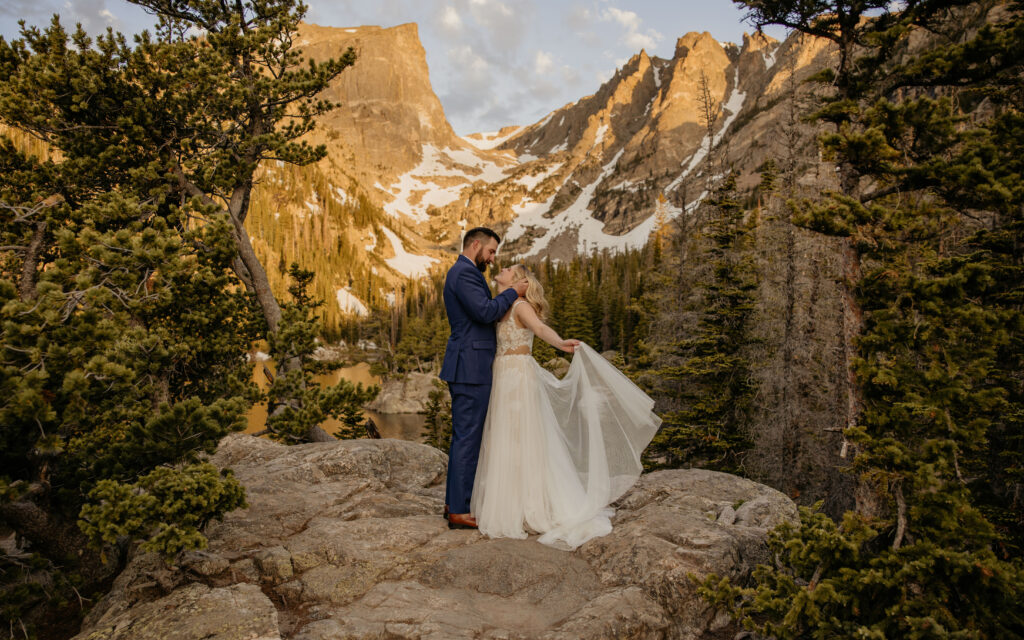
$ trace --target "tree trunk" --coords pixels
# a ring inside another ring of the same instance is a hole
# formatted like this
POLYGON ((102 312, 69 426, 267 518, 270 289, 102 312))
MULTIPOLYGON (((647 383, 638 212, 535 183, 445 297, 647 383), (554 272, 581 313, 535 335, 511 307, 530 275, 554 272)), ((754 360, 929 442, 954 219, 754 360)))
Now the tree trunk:
POLYGON ((65 521, 48 512, 31 500, 24 499, 0 504, 0 521, 30 543, 30 550, 39 552, 57 562, 66 562, 84 579, 86 587, 92 586, 108 579, 121 569, 121 559, 118 553, 113 562, 104 562, 99 552, 89 547, 87 538, 78 528, 77 523, 65 521))
MULTIPOLYGON (((244 283, 247 275, 262 311, 270 333, 277 332, 282 316, 281 308, 272 291, 267 274, 255 253, 247 232, 241 219, 233 213, 229 213, 235 229, 236 244, 240 260, 248 273, 237 273, 244 283)), ((281 367, 288 367, 288 362, 282 362, 281 367)))
POLYGON ((47 226, 45 219, 37 222, 31 239, 26 251, 22 267, 22 273, 18 288, 21 300, 27 301, 36 297, 36 286, 38 278, 38 265, 47 226))
MULTIPOLYGON (((244 284, 256 295, 270 332, 276 332, 281 319, 281 308, 272 291, 266 272, 255 253, 244 225, 252 187, 252 180, 235 188, 229 201, 226 210, 234 228, 235 243, 238 254, 237 259, 232 261, 233 268, 244 284)), ((188 195, 200 198, 203 203, 220 207, 224 210, 223 204, 217 202, 188 179, 180 165, 174 165, 173 171, 178 180, 180 186, 188 195)), ((285 362, 278 365, 288 369, 291 363, 285 362)))

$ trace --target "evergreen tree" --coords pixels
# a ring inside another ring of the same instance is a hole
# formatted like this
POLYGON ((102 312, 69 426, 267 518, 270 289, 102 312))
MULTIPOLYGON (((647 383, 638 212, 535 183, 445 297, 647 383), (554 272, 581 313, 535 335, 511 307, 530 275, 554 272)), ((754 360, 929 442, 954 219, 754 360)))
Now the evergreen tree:
POLYGON ((711 244, 699 260, 711 263, 707 281, 699 284, 699 319, 695 331, 673 345, 671 352, 678 364, 650 372, 660 392, 669 393, 676 409, 662 414, 663 423, 646 452, 647 467, 699 466, 737 472, 742 471, 742 456, 751 445, 747 432, 747 419, 753 392, 750 381, 751 364, 742 353, 750 341, 748 324, 752 314, 757 283, 744 220, 745 213, 737 199, 734 174, 730 174, 708 203, 716 209, 705 233, 711 244))
POLYGON ((311 164, 327 155, 324 145, 314 148, 299 139, 314 127, 313 118, 334 106, 316 96, 356 58, 351 48, 340 59, 317 63, 302 60, 294 45, 294 34, 307 8, 293 0, 256 0, 245 3, 225 3, 214 0, 193 0, 186 4, 173 0, 134 0, 136 4, 154 13, 159 20, 155 39, 143 34, 139 54, 153 62, 137 71, 144 81, 160 88, 154 113, 171 120, 174 132, 163 139, 165 164, 184 193, 216 206, 228 214, 234 228, 237 252, 236 272, 258 299, 270 332, 275 332, 282 315, 263 266, 257 259, 245 228, 256 172, 261 162, 271 158, 298 165, 311 164), (197 29, 203 33, 202 40, 193 35, 197 29))
MULTIPOLYGON (((2 344, 0 387, 5 389, 0 517, 38 557, 27 565, 4 555, 3 601, 22 612, 45 595, 60 597, 65 591, 43 588, 63 566, 86 597, 119 566, 85 550, 84 538, 122 550, 132 538, 167 556, 202 545, 202 524, 244 503, 235 479, 199 462, 225 434, 243 427, 244 412, 257 396, 244 358, 250 344, 269 328, 275 345, 308 345, 307 327, 278 327, 282 315, 244 229, 255 170, 268 156, 303 165, 324 154, 297 141, 328 106, 314 96, 354 58, 301 67, 290 38, 305 9, 288 0, 228 5, 202 0, 185 4, 170 1, 140 3, 160 16, 156 37, 144 33, 132 48, 119 33, 91 39, 80 29, 69 35, 55 18, 48 29, 23 28, 20 40, 0 43, 0 122, 30 133, 57 152, 52 158, 29 157, 4 140, 0 161, 2 344)), ((285 435, 294 423, 316 424, 303 374, 278 377, 296 396, 276 401, 294 415, 271 412, 275 432, 285 435)), ((306 352, 282 356, 284 367, 301 367, 306 352)))
MULTIPOLYGON (((96 139, 88 146, 69 131, 52 158, 25 154, 6 138, 0 158, 0 372, 0 523, 17 534, 23 554, 0 556, 0 605, 11 623, 54 633, 73 631, 81 611, 72 589, 89 599, 118 569, 132 539, 168 557, 205 544, 201 531, 206 522, 244 504, 242 488, 232 476, 200 461, 224 435, 244 428, 244 414, 256 397, 244 355, 261 325, 251 302, 230 270, 234 244, 225 218, 162 196, 159 176, 128 170, 131 145, 96 139), (209 216, 209 224, 197 228, 188 223, 194 215, 209 216), (97 170, 97 156, 110 161, 105 171, 97 170), (152 194, 145 202, 136 197, 140 190, 152 194)), ((55 26, 47 43, 31 40, 42 59, 0 41, 0 53, 7 70, 22 64, 49 68, 49 72, 93 77, 90 65, 106 63, 79 31, 79 64, 67 64, 70 52, 59 50, 66 40, 55 26)), ((5 109, 15 99, 2 82, 5 109)), ((110 52, 115 40, 101 41, 98 50, 110 52)))
POLYGON ((435 389, 428 394, 428 402, 425 409, 425 418, 423 435, 424 443, 447 453, 450 447, 452 433, 451 410, 450 397, 447 389, 443 383, 436 381, 434 383, 435 389))
POLYGON ((312 299, 306 291, 314 274, 293 263, 288 271, 293 283, 289 290, 293 300, 282 308, 282 320, 279 331, 270 334, 270 355, 279 364, 292 357, 294 361, 289 367, 278 366, 278 374, 269 373, 270 384, 266 394, 268 405, 267 429, 261 433, 285 443, 304 442, 312 427, 321 425, 329 416, 341 420, 344 425, 338 435, 345 438, 360 437, 357 427, 364 425, 361 406, 373 399, 380 390, 376 387, 367 388, 342 380, 332 387, 324 388, 314 377, 340 368, 340 363, 320 360, 315 357, 322 326, 312 312, 324 303, 312 299))
POLYGON ((593 326, 596 314, 592 310, 589 303, 594 297, 591 293, 590 284, 587 280, 582 261, 578 258, 570 264, 566 280, 565 288, 560 297, 560 306, 558 310, 559 335, 581 340, 589 345, 595 345, 593 326))
MULTIPOLYGON (((155 34, 141 33, 133 49, 119 33, 91 40, 81 29, 69 37, 57 20, 45 31, 27 27, 19 41, 0 47, 0 65, 7 80, 0 89, 1 119, 79 158, 82 181, 79 192, 116 180, 130 180, 141 202, 153 197, 196 198, 197 206, 191 207, 189 224, 207 224, 214 215, 228 220, 235 250, 231 266, 260 309, 268 332, 277 332, 282 313, 265 270, 253 250, 246 227, 256 173, 262 161, 271 158, 298 165, 310 164, 326 155, 324 146, 314 148, 299 139, 313 128, 313 118, 333 106, 316 97, 355 57, 350 49, 341 59, 303 65, 292 39, 306 8, 294 0, 263 0, 230 4, 207 0, 180 3, 175 0, 141 0, 136 3, 155 14, 159 21, 155 34), (100 147, 107 155, 95 155, 100 147)), ((318 426, 305 436, 307 440, 330 439, 318 426)), ((285 358, 282 366, 289 367, 296 360, 285 358)))
POLYGON ((868 187, 857 197, 838 192, 822 203, 795 203, 803 223, 824 233, 849 237, 866 264, 855 290, 866 317, 855 369, 864 404, 856 424, 844 433, 856 451, 852 468, 881 500, 879 507, 847 513, 840 524, 804 508, 799 526, 782 526, 770 539, 776 563, 756 570, 754 588, 742 589, 712 578, 703 584, 703 593, 732 610, 748 628, 777 637, 1024 638, 1024 618, 1019 609, 1024 583, 1020 552, 1020 470, 1022 290, 1021 271, 1024 119, 1020 114, 1024 27, 1024 3, 1011 3, 1002 23, 977 26, 992 16, 943 10, 960 3, 911 3, 905 14, 882 17, 874 27, 876 48, 859 64, 866 94, 845 108, 852 125, 822 139, 826 149, 845 158, 858 183, 868 187), (955 35, 916 54, 906 47, 914 23, 928 24, 934 32, 955 35), (995 515, 1003 530, 997 530, 987 515, 995 515), (985 110, 968 116, 984 101, 985 110))

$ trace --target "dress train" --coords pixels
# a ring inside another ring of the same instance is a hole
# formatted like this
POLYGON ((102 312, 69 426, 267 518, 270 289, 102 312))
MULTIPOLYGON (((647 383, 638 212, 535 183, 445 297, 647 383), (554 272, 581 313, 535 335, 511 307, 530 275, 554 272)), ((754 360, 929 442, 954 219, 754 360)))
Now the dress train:
MULTIPOLYGON (((569 371, 561 381, 538 364, 531 355, 500 355, 495 359, 493 382, 471 505, 481 532, 491 537, 526 538, 528 529, 541 534, 539 542, 572 549, 593 538, 609 534, 614 510, 608 506, 633 485, 642 471, 641 454, 662 421, 652 411, 654 402, 629 379, 586 344, 576 349, 569 371)), ((502 324, 515 322, 511 317, 499 324, 499 351, 502 343, 502 324)), ((517 326, 504 333, 525 331, 517 326)))

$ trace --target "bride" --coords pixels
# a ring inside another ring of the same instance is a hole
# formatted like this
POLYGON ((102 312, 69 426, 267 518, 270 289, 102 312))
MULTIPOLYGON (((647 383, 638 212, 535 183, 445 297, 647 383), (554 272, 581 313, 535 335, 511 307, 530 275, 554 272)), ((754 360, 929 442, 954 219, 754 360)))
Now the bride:
POLYGON ((608 506, 634 484, 642 470, 640 456, 662 421, 652 411, 654 401, 590 347, 577 340, 564 340, 543 321, 549 308, 541 284, 523 264, 504 268, 495 278, 500 292, 524 280, 529 283, 524 298, 519 298, 497 325, 497 355, 493 367, 493 382, 470 506, 481 532, 491 537, 526 538, 528 529, 541 534, 541 543, 574 549, 588 540, 610 533, 613 510, 608 506), (561 381, 538 365, 531 355, 534 334, 558 349, 575 354, 569 370, 561 381))

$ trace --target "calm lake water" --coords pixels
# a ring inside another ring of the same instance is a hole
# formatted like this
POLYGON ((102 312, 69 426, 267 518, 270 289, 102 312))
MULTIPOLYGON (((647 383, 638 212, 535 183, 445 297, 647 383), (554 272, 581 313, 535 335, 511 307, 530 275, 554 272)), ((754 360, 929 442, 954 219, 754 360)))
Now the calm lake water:
MULTIPOLYGON (((372 419, 384 438, 393 438, 421 442, 424 422, 424 416, 420 414, 382 414, 364 410, 364 415, 372 419)), ((326 386, 334 385, 343 380, 368 386, 380 384, 380 378, 371 374, 369 363, 359 363, 353 366, 341 368, 329 374, 316 377, 317 381, 326 386)), ((264 430, 266 415, 266 403, 261 403, 254 406, 249 412, 246 433, 254 433, 264 430)), ((267 383, 263 368, 264 361, 254 360, 253 379, 264 390, 267 383)), ((338 421, 330 419, 321 425, 328 433, 332 433, 341 425, 338 421)), ((265 362, 273 369, 272 361, 265 362)))

